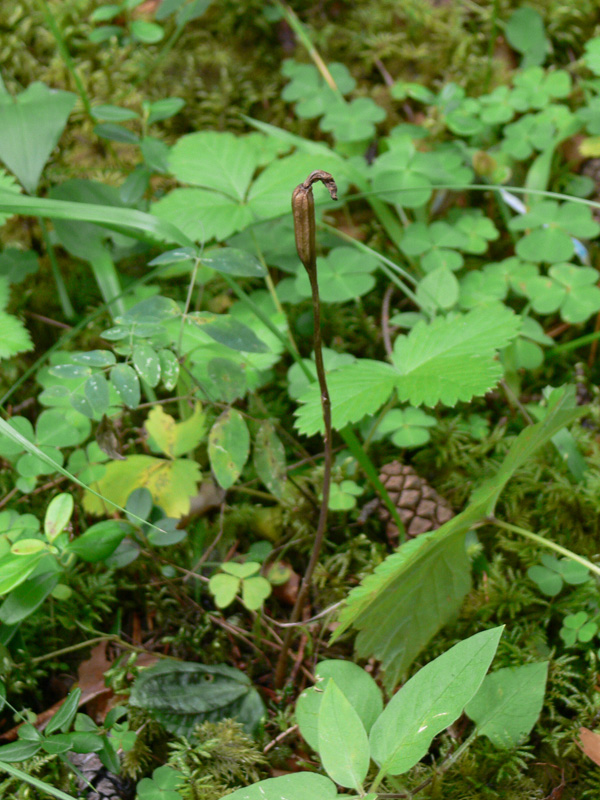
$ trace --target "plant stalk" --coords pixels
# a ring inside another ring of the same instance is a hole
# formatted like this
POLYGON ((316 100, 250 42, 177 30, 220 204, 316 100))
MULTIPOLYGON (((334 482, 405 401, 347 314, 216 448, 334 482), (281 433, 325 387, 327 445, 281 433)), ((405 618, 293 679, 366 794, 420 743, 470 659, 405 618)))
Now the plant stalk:
MULTIPOLYGON (((331 174, 318 170, 311 173, 306 180, 295 189, 292 198, 296 244, 298 254, 308 274, 311 287, 314 318, 314 328, 313 339, 316 370, 321 396, 321 402, 324 425, 324 471, 321 506, 311 556, 307 567, 290 618, 291 625, 299 621, 311 584, 312 578, 321 551, 326 529, 331 481, 332 459, 332 442, 331 403, 326 378, 322 352, 321 319, 321 308, 318 285, 317 273, 315 232, 316 228, 312 184, 317 181, 323 181, 333 199, 337 199, 337 188, 331 174)), ((287 655, 295 633, 294 627, 289 627, 286 631, 276 667, 274 682, 277 689, 284 685, 287 663, 287 655)))

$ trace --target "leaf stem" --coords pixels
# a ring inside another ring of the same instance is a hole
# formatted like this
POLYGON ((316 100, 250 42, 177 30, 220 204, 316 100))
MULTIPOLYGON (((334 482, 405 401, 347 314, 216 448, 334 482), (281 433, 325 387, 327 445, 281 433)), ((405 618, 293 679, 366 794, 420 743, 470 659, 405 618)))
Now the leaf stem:
POLYGON ((584 566, 596 575, 600 576, 600 566, 597 566, 587 559, 562 546, 528 530, 504 521, 500 520, 495 517, 489 517, 488 522, 496 526, 534 541, 542 546, 552 550, 584 566))

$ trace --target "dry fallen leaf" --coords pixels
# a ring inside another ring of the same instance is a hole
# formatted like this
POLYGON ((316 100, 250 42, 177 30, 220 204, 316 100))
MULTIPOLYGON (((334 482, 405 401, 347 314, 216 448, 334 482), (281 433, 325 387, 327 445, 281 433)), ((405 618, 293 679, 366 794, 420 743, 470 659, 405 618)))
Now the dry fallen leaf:
POLYGON ((600 766, 600 734, 594 732, 582 726, 579 730, 579 739, 577 740, 577 744, 587 757, 588 756, 595 763, 600 766))

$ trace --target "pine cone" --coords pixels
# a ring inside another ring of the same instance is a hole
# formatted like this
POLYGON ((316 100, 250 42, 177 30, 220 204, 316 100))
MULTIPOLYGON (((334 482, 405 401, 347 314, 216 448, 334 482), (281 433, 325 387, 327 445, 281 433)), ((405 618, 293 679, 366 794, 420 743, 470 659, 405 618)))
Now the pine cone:
MULTIPOLYGON (((393 461, 383 466, 379 477, 396 507, 401 520, 404 524, 409 538, 436 529, 453 517, 454 513, 449 503, 434 490, 411 466, 402 464, 398 461, 393 461)), ((391 544, 397 544, 399 537, 398 528, 385 505, 379 502, 377 511, 380 519, 386 523, 386 534, 391 544)))

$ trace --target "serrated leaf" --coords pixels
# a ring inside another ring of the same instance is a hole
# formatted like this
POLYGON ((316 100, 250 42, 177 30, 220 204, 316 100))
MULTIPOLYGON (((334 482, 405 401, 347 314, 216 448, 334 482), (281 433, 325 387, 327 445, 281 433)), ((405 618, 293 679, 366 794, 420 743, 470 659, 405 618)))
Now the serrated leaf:
POLYGON ((556 432, 580 417, 584 410, 570 408, 568 393, 563 393, 543 421, 527 427, 519 434, 494 477, 484 483, 475 491, 467 508, 436 531, 424 534, 402 545, 397 552, 388 557, 357 587, 351 591, 339 616, 340 623, 332 638, 333 642, 351 625, 360 631, 356 640, 357 653, 362 657, 376 657, 381 659, 385 674, 384 683, 389 688, 393 688, 419 652, 443 625, 458 612, 462 600, 470 586, 470 566, 465 554, 464 535, 475 523, 491 515, 502 490, 517 469, 540 447, 550 441, 556 432))
POLYGON ((224 489, 230 488, 235 482, 240 474, 249 454, 250 439, 247 426, 241 414, 236 409, 229 409, 221 414, 209 432, 208 454, 213 472, 220 486, 224 489))
POLYGON ((29 332, 21 321, 14 316, 0 310, 0 359, 4 359, 11 358, 19 353, 32 350, 33 346, 29 332))
MULTIPOLYGON (((392 366, 379 361, 360 359, 333 372, 328 379, 328 383, 332 412, 332 426, 339 431, 349 423, 358 422, 364 415, 375 413, 389 398, 394 388, 398 374, 392 366)), ((323 430, 323 422, 320 395, 317 386, 312 385, 300 396, 299 401, 304 404, 296 410, 296 427, 302 434, 311 435, 323 430)))
POLYGON ((475 309, 467 314, 444 318, 438 318, 429 323, 419 322, 406 337, 398 337, 394 345, 393 361, 399 374, 395 384, 400 399, 416 406, 422 404, 433 406, 440 402, 453 407, 457 401, 468 401, 474 396, 484 394, 496 384, 502 375, 502 368, 495 359, 496 351, 505 346, 518 335, 521 319, 505 306, 499 305, 475 309))
POLYGON ((449 726, 460 716, 465 706, 478 690, 496 651, 503 627, 498 627, 477 634, 460 642, 417 672, 394 696, 373 726, 369 739, 372 756, 385 774, 396 775, 403 774, 416 764, 426 754, 435 735, 449 726))
POLYGON ((477 694, 468 704, 465 709, 466 714, 477 724, 477 735, 488 737, 497 748, 514 748, 528 735, 539 716, 542 709, 548 670, 548 661, 518 667, 501 669, 487 676, 477 694))

